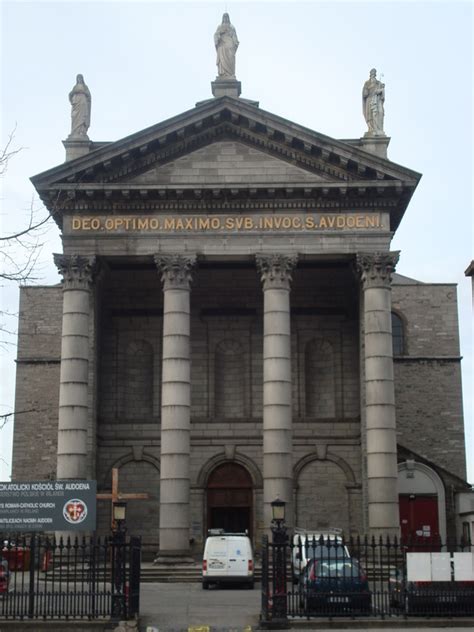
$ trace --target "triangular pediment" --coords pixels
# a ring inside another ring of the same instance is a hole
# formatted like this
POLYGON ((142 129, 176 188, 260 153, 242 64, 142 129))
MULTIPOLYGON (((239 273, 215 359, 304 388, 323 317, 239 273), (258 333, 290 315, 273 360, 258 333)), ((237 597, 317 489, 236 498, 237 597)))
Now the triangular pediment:
MULTIPOLYGON (((396 227, 420 178, 420 174, 360 148, 361 143, 333 139, 237 99, 223 97, 200 104, 193 109, 123 139, 110 143, 90 143, 84 155, 36 176, 31 179, 46 207, 57 209, 59 199, 62 211, 74 206, 74 200, 82 196, 90 201, 101 196, 111 201, 114 196, 160 198, 193 196, 204 200, 206 195, 241 196, 304 197, 313 199, 355 196, 391 196, 392 228, 396 227)), ((60 214, 55 209, 55 215, 60 224, 60 214)))
POLYGON ((245 183, 251 186, 262 185, 274 185, 279 182, 288 184, 302 183, 312 184, 338 180, 336 177, 314 173, 248 145, 235 141, 229 140, 216 142, 164 164, 157 163, 154 167, 137 176, 130 179, 130 184, 139 185, 172 185, 176 186, 195 185, 241 185, 245 183))

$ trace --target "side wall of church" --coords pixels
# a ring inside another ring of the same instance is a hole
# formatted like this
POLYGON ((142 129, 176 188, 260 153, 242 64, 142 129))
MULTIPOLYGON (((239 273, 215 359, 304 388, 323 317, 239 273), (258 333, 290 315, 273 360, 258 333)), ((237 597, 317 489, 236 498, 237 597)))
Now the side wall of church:
POLYGON ((15 428, 13 446, 13 462, 12 477, 17 480, 44 479, 54 478, 56 470, 57 433, 58 415, 60 360, 62 317, 62 286, 52 287, 23 287, 20 291, 19 326, 15 406, 15 428))
POLYGON ((460 355, 456 287, 451 284, 395 284, 393 288, 393 309, 403 320, 405 342, 403 355, 396 357, 394 362, 397 412, 397 426, 400 444, 464 479, 465 477, 465 456, 460 355))

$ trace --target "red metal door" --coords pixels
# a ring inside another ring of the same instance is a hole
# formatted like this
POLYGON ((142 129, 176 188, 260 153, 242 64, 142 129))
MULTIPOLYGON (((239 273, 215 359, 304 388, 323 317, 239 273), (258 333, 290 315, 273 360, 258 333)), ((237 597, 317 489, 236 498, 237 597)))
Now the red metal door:
MULTIPOLYGON (((439 547, 440 536, 439 531, 438 508, 438 498, 436 495, 424 496, 411 494, 411 495, 399 495, 399 507, 402 542, 413 544, 419 550, 433 550, 439 547)), ((413 546, 409 547, 413 550, 413 546)))

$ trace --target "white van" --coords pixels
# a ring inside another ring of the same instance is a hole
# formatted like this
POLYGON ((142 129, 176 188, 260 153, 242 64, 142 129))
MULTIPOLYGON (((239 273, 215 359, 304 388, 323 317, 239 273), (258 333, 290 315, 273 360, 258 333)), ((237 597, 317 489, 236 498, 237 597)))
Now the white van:
POLYGON ((310 559, 341 559, 350 557, 349 551, 342 538, 342 530, 333 528, 326 532, 309 531, 299 528, 295 528, 293 537, 292 556, 293 583, 297 583, 302 575, 310 559))
POLYGON ((245 583, 249 588, 254 589, 254 562, 251 542, 247 534, 227 533, 222 530, 210 530, 205 543, 202 570, 202 589, 208 589, 210 583, 245 583))

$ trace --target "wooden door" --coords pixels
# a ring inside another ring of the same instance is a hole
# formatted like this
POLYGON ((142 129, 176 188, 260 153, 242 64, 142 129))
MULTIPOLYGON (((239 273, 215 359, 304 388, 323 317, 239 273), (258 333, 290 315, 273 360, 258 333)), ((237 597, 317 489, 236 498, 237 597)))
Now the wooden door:
POLYGON ((244 467, 234 463, 226 463, 217 467, 211 474, 208 480, 207 497, 207 529, 220 528, 228 532, 241 533, 247 531, 252 538, 253 497, 252 482, 250 475, 244 467))

